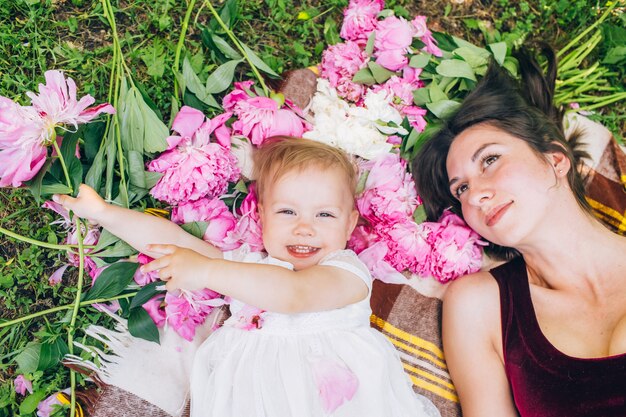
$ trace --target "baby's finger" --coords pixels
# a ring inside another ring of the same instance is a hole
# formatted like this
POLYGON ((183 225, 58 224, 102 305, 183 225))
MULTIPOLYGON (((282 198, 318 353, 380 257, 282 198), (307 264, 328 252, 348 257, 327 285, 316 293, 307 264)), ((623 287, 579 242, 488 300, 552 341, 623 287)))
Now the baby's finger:
POLYGON ((165 267, 169 264, 169 261, 167 257, 162 257, 160 258, 152 261, 144 265, 140 268, 141 272, 145 274, 150 272, 157 271, 158 271, 165 267))
POLYGON ((61 205, 67 209, 71 209, 73 205, 73 204, 76 199, 68 195, 57 194, 53 194, 52 199, 55 203, 57 203, 61 205))
POLYGON ((178 248, 176 245, 162 244, 150 244, 146 246, 146 250, 163 255, 169 255, 174 253, 178 248))

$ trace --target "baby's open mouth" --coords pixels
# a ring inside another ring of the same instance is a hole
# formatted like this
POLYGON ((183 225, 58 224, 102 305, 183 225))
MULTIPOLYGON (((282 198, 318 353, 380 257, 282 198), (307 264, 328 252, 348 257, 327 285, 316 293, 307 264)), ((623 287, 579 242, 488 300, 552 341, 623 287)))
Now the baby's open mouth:
POLYGON ((306 257, 311 256, 318 252, 320 249, 319 247, 315 247, 303 245, 290 245, 286 247, 290 255, 296 257, 306 257))

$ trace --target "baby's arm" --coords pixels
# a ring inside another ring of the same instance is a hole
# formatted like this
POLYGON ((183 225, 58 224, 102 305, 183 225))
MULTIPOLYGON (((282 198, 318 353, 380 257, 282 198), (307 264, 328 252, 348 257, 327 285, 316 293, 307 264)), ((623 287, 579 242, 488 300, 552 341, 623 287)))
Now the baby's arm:
POLYGON ((319 265, 297 271, 293 271, 279 266, 208 259, 190 250, 170 245, 151 245, 150 249, 165 256, 141 268, 145 272, 157 270, 161 279, 168 281, 167 285, 168 291, 178 288, 193 289, 208 288, 264 310, 288 314, 329 310, 346 306, 364 299, 368 293, 368 288, 365 282, 354 273, 339 267, 319 265))
POLYGON ((125 241, 139 251, 155 258, 162 256, 160 253, 148 251, 147 246, 154 243, 171 244, 191 249, 205 256, 213 258, 223 258, 220 250, 212 245, 186 232, 174 223, 165 219, 106 203, 91 187, 84 184, 80 186, 79 193, 76 198, 66 195, 54 195, 53 200, 63 205, 66 209, 71 210, 78 216, 100 225, 116 236, 125 241))

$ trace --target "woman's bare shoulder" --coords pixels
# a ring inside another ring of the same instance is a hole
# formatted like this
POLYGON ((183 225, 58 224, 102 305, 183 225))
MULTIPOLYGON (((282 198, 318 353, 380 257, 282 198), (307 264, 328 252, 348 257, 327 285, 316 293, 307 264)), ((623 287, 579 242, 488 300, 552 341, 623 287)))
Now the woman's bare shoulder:
POLYGON ((456 322, 458 324, 464 323, 472 327, 472 323, 477 326, 483 326, 487 325, 490 333, 499 326, 500 314, 500 307, 499 290, 497 282, 489 272, 483 271, 460 278, 451 284, 444 295, 443 304, 444 320, 456 322))

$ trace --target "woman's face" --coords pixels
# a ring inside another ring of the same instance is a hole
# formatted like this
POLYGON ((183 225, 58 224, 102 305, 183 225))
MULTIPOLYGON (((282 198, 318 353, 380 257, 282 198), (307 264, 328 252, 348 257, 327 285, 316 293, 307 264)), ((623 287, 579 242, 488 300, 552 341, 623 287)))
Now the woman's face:
POLYGON ((480 124, 463 131, 452 143, 446 161, 450 191, 460 201, 464 217, 469 226, 486 239, 502 246, 517 247, 525 241, 541 226, 548 212, 555 209, 553 204, 557 181, 555 166, 562 163, 562 154, 547 154, 543 157, 532 150, 527 143, 495 127, 485 124, 480 124))

